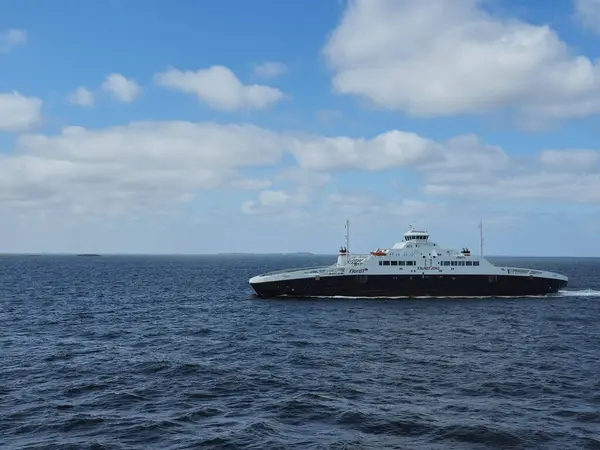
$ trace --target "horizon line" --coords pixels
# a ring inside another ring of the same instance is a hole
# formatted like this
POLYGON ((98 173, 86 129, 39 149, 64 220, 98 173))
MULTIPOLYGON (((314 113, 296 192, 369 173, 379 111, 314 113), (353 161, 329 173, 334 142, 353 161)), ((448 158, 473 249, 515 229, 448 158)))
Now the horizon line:
MULTIPOLYGON (((208 253, 114 253, 108 252, 104 253, 90 252, 0 252, 0 257, 5 256, 66 256, 89 257, 116 256, 321 256, 336 257, 338 253, 318 253, 297 251, 295 252, 230 252, 208 253)), ((483 258, 496 258, 494 257, 506 258, 585 258, 589 259, 600 258, 600 255, 596 256, 566 255, 521 255, 497 254, 495 255, 484 255, 483 258)), ((478 257, 482 257, 479 255, 472 255, 478 257)), ((364 253, 355 253, 361 255, 364 253)))

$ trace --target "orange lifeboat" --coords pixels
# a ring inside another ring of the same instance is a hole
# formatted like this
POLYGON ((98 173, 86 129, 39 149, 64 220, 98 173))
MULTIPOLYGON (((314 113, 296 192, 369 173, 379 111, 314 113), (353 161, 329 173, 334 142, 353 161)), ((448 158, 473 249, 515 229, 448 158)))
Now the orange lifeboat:
POLYGON ((379 249, 375 250, 377 251, 371 251, 370 254, 374 256, 385 256, 387 252, 383 250, 379 249))

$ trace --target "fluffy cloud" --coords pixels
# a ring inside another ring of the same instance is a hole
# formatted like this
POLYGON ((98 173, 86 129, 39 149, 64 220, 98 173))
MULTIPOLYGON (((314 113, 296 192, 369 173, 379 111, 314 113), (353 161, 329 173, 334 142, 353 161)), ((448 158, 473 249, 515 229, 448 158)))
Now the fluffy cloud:
POLYGON ((67 100, 71 103, 75 105, 82 106, 92 106, 94 103, 94 95, 91 91, 84 87, 80 87, 68 95, 67 100))
POLYGON ((434 116, 490 112, 502 108, 515 109, 526 117, 551 119, 584 116, 600 112, 600 65, 583 56, 575 56, 565 43, 546 25, 535 26, 514 19, 510 20, 493 17, 482 8, 479 0, 440 0, 433 2, 418 0, 354 0, 349 3, 341 22, 331 35, 323 50, 329 64, 334 71, 333 86, 336 92, 358 96, 383 109, 401 111, 414 116, 434 116))
POLYGON ((140 122, 99 130, 89 130, 79 127, 66 127, 58 137, 39 134, 22 135, 18 138, 14 152, 0 158, 0 202, 13 205, 39 208, 64 206, 72 210, 103 213, 158 208, 173 202, 189 200, 198 190, 223 186, 236 177, 236 169, 273 163, 280 157, 277 135, 250 125, 218 125, 210 123, 197 124, 186 122, 140 122))
POLYGON ((121 102, 130 103, 134 101, 141 93, 141 89, 135 80, 129 79, 118 73, 110 73, 102 84, 100 88, 107 92, 115 99, 121 102))
POLYGON ((41 116, 42 100, 34 97, 26 97, 16 91, 11 93, 0 93, 0 131, 16 132, 28 130, 39 124, 41 120, 41 116))
POLYGON ((465 177, 447 178, 431 177, 426 183, 423 190, 426 195, 459 197, 473 199, 492 199, 500 201, 516 200, 521 201, 553 201, 575 203, 600 203, 600 152, 587 149, 556 150, 549 149, 541 151, 536 159, 524 165, 520 165, 514 160, 503 168, 482 178, 465 177))
MULTIPOLYGON (((305 204, 314 191, 334 182, 331 172, 350 170, 377 171, 399 168, 418 170, 428 179, 447 182, 484 179, 509 167, 510 159, 502 149, 487 145, 472 135, 460 136, 444 142, 437 142, 415 134, 394 130, 367 140, 347 137, 329 137, 280 135, 281 147, 294 156, 299 167, 284 169, 273 178, 279 184, 291 183, 296 188, 293 192, 277 190, 277 203, 271 198, 248 201, 241 206, 246 214, 281 214, 285 208, 298 216, 304 211, 299 207, 305 204)), ((404 212, 414 214, 417 207, 422 207, 426 203, 416 202, 397 203, 376 201, 368 195, 332 195, 327 200, 342 214, 369 214, 377 212, 371 209, 376 206, 380 212, 388 208, 401 207, 404 212)), ((272 196, 276 191, 268 191, 272 196)))
POLYGON ((279 62, 267 61, 260 64, 254 66, 254 75, 259 77, 266 78, 273 78, 284 74, 287 72, 287 68, 285 64, 279 62))
POLYGON ((585 171, 593 170, 592 171, 598 170, 598 164, 600 161, 600 153, 594 150, 586 149, 558 150, 548 149, 541 152, 539 156, 540 161, 548 168, 555 168, 559 170, 569 169, 585 171))
MULTIPOLYGON (((192 199, 200 190, 221 188, 261 191, 255 199, 250 199, 241 206, 246 214, 304 218, 316 199, 323 200, 323 187, 330 191, 342 185, 334 181, 348 169, 373 171, 397 168, 416 171, 423 179, 422 193, 436 197, 447 196, 472 199, 560 200, 574 202, 600 202, 599 154, 591 150, 547 150, 528 160, 512 159, 501 149, 482 142, 473 135, 460 136, 444 141, 436 141, 413 134, 394 130, 369 139, 342 137, 325 137, 272 132, 252 125, 226 125, 170 121, 166 122, 136 122, 125 125, 96 130, 66 126, 59 135, 27 134, 18 137, 13 151, 0 157, 0 204, 37 209, 99 214, 130 214, 140 211, 160 210, 192 199), (247 169, 270 165, 276 170, 270 177, 249 178, 247 169), (296 162, 282 170, 275 165, 287 160, 283 155, 291 155, 296 162)), ((372 202, 356 203, 358 196, 330 197, 329 201, 350 208, 363 208, 372 202)), ((395 201, 380 208, 401 208, 405 211, 419 211, 423 203, 399 203, 395 201)))
POLYGON ((438 216, 442 213, 448 212, 447 208, 443 205, 412 199, 406 199, 398 201, 387 199, 374 195, 362 192, 342 193, 338 192, 327 196, 325 201, 343 215, 349 215, 353 217, 362 216, 370 218, 375 217, 379 218, 428 216, 438 216))
POLYGON ((260 179, 243 178, 239 179, 235 179, 230 182, 230 186, 235 189, 250 190, 262 190, 266 189, 272 185, 272 181, 267 179, 260 179))
POLYGON ((575 12, 575 16, 583 26, 590 29, 595 32, 600 34, 600 0, 574 0, 575 12))
POLYGON ((284 94, 278 89, 271 87, 257 84, 249 85, 244 85, 231 70, 223 66, 211 66, 210 68, 193 71, 183 71, 173 68, 161 73, 156 74, 155 79, 156 83, 166 88, 196 95, 198 100, 217 110, 234 111, 245 109, 264 109, 278 102, 284 98, 284 94))
POLYGON ((271 217, 292 218, 300 218, 309 214, 304 211, 299 207, 309 204, 309 196, 304 192, 288 192, 281 190, 266 190, 259 193, 257 200, 251 200, 247 201, 242 204, 242 211, 249 215, 267 215, 271 217))
POLYGON ((444 142, 437 142, 412 133, 394 130, 379 135, 371 139, 355 139, 347 137, 308 137, 291 140, 289 144, 290 150, 302 168, 323 171, 341 169, 353 169, 375 171, 393 168, 414 168, 424 171, 461 173, 475 170, 481 172, 499 170, 508 164, 509 158, 502 149, 485 144, 473 135, 460 136, 444 142))
POLYGON ((460 197, 472 199, 493 199, 502 201, 515 200, 537 201, 542 200, 558 202, 581 203, 600 203, 600 173, 584 174, 566 172, 560 173, 534 172, 520 175, 509 175, 478 183, 428 184, 424 187, 424 191, 427 195, 460 197))
POLYGON ((327 173, 303 169, 299 167, 288 167, 276 174, 274 178, 277 182, 286 183, 291 183, 300 189, 306 191, 316 189, 324 186, 333 181, 333 177, 327 173))
POLYGON ((9 29, 4 31, 0 31, 0 53, 8 53, 16 46, 25 44, 27 40, 27 34, 25 30, 15 29, 9 29))

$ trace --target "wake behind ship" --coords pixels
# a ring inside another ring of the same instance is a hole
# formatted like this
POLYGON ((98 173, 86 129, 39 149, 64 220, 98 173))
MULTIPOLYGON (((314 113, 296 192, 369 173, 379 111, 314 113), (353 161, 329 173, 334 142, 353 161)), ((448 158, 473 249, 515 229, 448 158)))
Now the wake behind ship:
POLYGON ((468 249, 456 250, 444 248, 429 240, 429 233, 410 228, 404 235, 403 240, 395 244, 389 249, 378 249, 367 255, 350 255, 348 248, 349 234, 349 223, 347 222, 346 246, 340 249, 336 263, 328 266, 284 270, 262 274, 251 278, 249 283, 259 297, 267 298, 288 296, 293 297, 334 297, 338 296, 361 297, 472 297, 499 296, 536 296, 554 293, 567 286, 568 278, 563 275, 547 271, 510 267, 497 267, 482 256, 473 256, 468 249))

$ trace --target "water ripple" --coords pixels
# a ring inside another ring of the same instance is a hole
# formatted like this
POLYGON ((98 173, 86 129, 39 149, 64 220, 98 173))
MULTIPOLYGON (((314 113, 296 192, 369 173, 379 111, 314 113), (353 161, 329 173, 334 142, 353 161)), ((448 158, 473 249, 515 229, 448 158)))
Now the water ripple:
POLYGON ((599 300, 599 260, 540 260, 535 266, 566 273, 571 279, 568 291, 545 299, 477 299, 363 300, 359 299, 261 300, 252 297, 246 281, 251 275, 283 265, 315 264, 314 258, 303 259, 200 257, 82 257, 0 257, 0 347, 3 351, 0 374, 0 435, 6 449, 126 449, 130 448, 307 449, 423 448, 432 449, 600 449, 600 357, 599 300))

